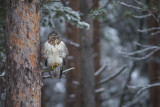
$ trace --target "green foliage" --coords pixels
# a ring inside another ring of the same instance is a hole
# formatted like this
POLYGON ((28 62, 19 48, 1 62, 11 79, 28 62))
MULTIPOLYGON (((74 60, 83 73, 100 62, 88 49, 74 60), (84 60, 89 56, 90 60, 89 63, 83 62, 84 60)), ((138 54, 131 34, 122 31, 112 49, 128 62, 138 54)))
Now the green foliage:
POLYGON ((123 16, 126 18, 130 18, 132 16, 132 12, 127 10, 123 13, 123 16))
POLYGON ((42 25, 46 26, 49 25, 50 27, 54 27, 53 26, 52 20, 55 18, 59 19, 61 23, 62 22, 64 18, 65 20, 73 25, 74 25, 80 28, 89 29, 89 27, 90 27, 88 23, 81 21, 81 18, 79 13, 75 11, 74 11, 70 8, 69 7, 57 6, 52 7, 44 6, 42 10, 43 10, 42 12, 43 16, 47 17, 48 18, 44 18, 42 21, 42 25))
POLYGON ((99 8, 95 10, 90 12, 89 15, 90 17, 94 19, 103 21, 105 16, 107 13, 107 11, 103 8, 99 8))
POLYGON ((147 11, 148 10, 148 6, 145 4, 143 2, 141 7, 142 11, 147 11))
POLYGON ((113 13, 113 10, 117 8, 118 5, 119 7, 120 2, 118 1, 112 1, 111 5, 112 3, 112 8, 107 10, 107 9, 103 7, 101 8, 96 9, 90 12, 89 15, 91 18, 101 21, 104 21, 106 19, 107 15, 111 13, 112 11, 113 13))
POLYGON ((153 6, 151 7, 153 12, 158 12, 159 10, 157 6, 153 6))

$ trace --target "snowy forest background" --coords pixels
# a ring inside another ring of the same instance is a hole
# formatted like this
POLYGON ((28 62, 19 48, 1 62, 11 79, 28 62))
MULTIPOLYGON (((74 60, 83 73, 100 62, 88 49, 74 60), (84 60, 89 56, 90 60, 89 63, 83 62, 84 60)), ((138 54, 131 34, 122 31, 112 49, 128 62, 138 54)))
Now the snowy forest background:
MULTIPOLYGON (((86 0, 54 0, 50 1, 44 0, 41 5, 41 13, 40 28, 41 42, 42 46, 47 39, 49 33, 53 30, 57 32, 62 40, 66 43, 69 51, 69 56, 67 56, 67 64, 64 69, 75 67, 75 70, 70 71, 61 79, 51 79, 49 78, 43 79, 43 85, 41 95, 41 103, 42 107, 159 107, 160 105, 160 64, 159 48, 160 40, 159 33, 160 35, 160 0, 86 0)), ((6 58, 5 55, 4 40, 5 36, 5 1, 1 0, 0 3, 0 72, 1 76, 0 81, 0 107, 4 107, 6 94, 5 91, 4 67, 6 58)))

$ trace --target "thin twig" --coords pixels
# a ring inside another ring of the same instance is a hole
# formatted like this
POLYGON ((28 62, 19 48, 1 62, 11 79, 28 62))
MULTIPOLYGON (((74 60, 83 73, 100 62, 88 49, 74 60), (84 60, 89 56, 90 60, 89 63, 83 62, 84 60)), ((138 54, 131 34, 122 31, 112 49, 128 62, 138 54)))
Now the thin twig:
MULTIPOLYGON (((75 67, 74 67, 64 70, 62 75, 64 76, 64 75, 70 71, 75 69, 75 67)), ((42 76, 42 79, 51 78, 52 78, 51 75, 45 75, 47 76, 42 76)), ((45 70, 45 72, 46 72, 46 71, 45 70)))
POLYGON ((70 71, 75 69, 75 67, 74 67, 67 69, 62 72, 64 73, 68 73, 70 71))
POLYGON ((136 6, 130 5, 123 2, 120 3, 120 4, 125 6, 128 7, 133 8, 139 10, 141 10, 141 8, 136 6))
POLYGON ((100 89, 96 89, 95 91, 96 95, 97 93, 101 93, 105 91, 105 88, 98 88, 100 89))
POLYGON ((144 60, 148 58, 156 52, 160 50, 160 49, 156 49, 150 52, 150 53, 146 55, 141 57, 137 57, 125 56, 125 57, 135 60, 144 60))
POLYGON ((151 33, 151 36, 156 36, 154 35, 160 34, 160 31, 155 32, 151 33))
POLYGON ((143 29, 142 30, 138 29, 137 31, 142 33, 145 32, 149 32, 155 30, 160 30, 160 27, 151 27, 153 28, 143 29))
POLYGON ((140 19, 152 16, 151 14, 147 14, 145 15, 137 16, 135 15, 131 15, 135 18, 140 19))
POLYGON ((126 69, 126 65, 123 66, 115 73, 111 75, 105 79, 101 80, 97 85, 101 85, 108 82, 119 75, 120 73, 126 69))
POLYGON ((142 3, 136 0, 134 0, 137 4, 142 5, 142 3))
POLYGON ((159 20, 153 13, 149 8, 148 11, 151 15, 152 13, 153 18, 159 23, 159 20))
MULTIPOLYGON (((142 9, 143 8, 139 7, 127 4, 123 2, 121 2, 121 4, 127 7, 130 7, 141 11, 142 9)), ((148 14, 151 14, 155 20, 159 23, 159 19, 153 14, 153 12, 149 9, 146 10, 150 13, 148 14)), ((136 1, 138 4, 142 5, 142 3, 136 1)))
POLYGON ((62 40, 66 43, 71 45, 77 48, 81 47, 79 46, 81 45, 70 40, 66 39, 63 38, 62 40))
POLYGON ((122 54, 127 55, 129 56, 143 53, 144 52, 155 49, 160 49, 160 47, 156 46, 153 46, 140 50, 133 52, 128 52, 118 51, 122 54))
POLYGON ((148 85, 139 85, 139 86, 128 86, 128 88, 141 88, 137 93, 135 96, 136 97, 141 94, 144 91, 149 88, 148 88, 157 87, 157 86, 160 86, 160 82, 159 83, 149 84, 148 85), (142 88, 141 87, 142 87, 142 88))
POLYGON ((98 71, 95 72, 94 75, 97 76, 106 69, 106 68, 108 64, 107 60, 98 70, 98 71))
POLYGON ((153 46, 151 45, 147 45, 141 44, 135 41, 134 43, 139 46, 142 47, 147 48, 153 46))

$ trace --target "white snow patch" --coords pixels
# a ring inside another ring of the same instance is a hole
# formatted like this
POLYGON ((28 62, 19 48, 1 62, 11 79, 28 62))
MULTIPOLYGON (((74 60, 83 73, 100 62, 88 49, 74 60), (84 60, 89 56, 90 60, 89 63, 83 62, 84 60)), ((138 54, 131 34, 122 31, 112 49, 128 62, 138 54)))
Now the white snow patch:
POLYGON ((64 93, 65 92, 65 88, 63 84, 61 82, 57 82, 54 88, 55 91, 57 92, 64 93))

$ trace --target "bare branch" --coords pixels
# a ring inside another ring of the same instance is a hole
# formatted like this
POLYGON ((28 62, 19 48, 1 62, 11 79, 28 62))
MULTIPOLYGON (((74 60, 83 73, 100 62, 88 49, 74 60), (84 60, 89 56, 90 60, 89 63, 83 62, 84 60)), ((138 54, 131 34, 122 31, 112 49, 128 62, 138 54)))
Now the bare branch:
POLYGON ((156 36, 154 35, 160 34, 160 31, 155 32, 151 33, 151 36, 156 36))
POLYGON ((52 67, 48 66, 50 67, 46 67, 45 69, 41 70, 42 74, 45 72, 52 71, 52 67))
MULTIPOLYGON (((75 67, 74 67, 64 70, 62 75, 65 76, 65 74, 69 72, 70 71, 75 69, 75 67)), ((53 78, 49 75, 45 75, 47 76, 42 76, 42 79, 51 78, 53 78)), ((41 71, 44 72, 48 72, 46 71, 41 71)), ((50 69, 50 68, 49 67, 49 69, 50 69)), ((48 69, 47 68, 47 70, 48 70, 48 69)))
POLYGON ((152 88, 152 87, 157 87, 157 86, 160 86, 160 82, 159 83, 149 84, 148 85, 139 85, 139 86, 128 86, 128 88, 141 88, 137 93, 135 96, 137 97, 138 95, 140 95, 142 92, 145 91, 146 89, 152 88), (141 87, 142 87, 142 88, 141 87))
POLYGON ((125 6, 128 7, 133 8, 139 10, 141 10, 141 8, 136 6, 130 5, 123 2, 120 3, 120 4, 125 6))
POLYGON ((139 46, 146 48, 153 46, 151 45, 147 45, 141 44, 135 41, 134 43, 139 46))
POLYGON ((78 48, 81 46, 79 44, 65 38, 66 39, 63 38, 62 40, 66 43, 78 48))
MULTIPOLYGON (((142 8, 140 7, 135 6, 127 4, 123 2, 119 3, 123 5, 124 5, 124 6, 133 8, 138 10, 142 10, 142 8)), ((149 9, 146 10, 150 13, 148 14, 151 14, 155 20, 159 23, 159 19, 153 14, 153 12, 149 9)), ((135 0, 135 2, 142 6, 142 3, 138 2, 139 1, 135 0)))
POLYGON ((75 69, 75 67, 74 67, 67 69, 62 72, 64 73, 68 73, 70 71, 75 69))
POLYGON ((160 30, 160 27, 154 27, 150 28, 141 30, 139 29, 136 31, 144 33, 145 32, 149 32, 155 30, 160 30))
POLYGON ((127 52, 119 51, 120 53, 128 56, 139 54, 140 54, 147 51, 155 49, 160 49, 160 47, 156 46, 153 46, 140 50, 133 52, 127 52))
POLYGON ((134 0, 137 4, 142 5, 142 3, 136 0, 134 0))
POLYGON ((98 71, 95 72, 94 75, 97 76, 106 69, 106 68, 108 64, 107 60, 98 70, 98 71))
POLYGON ((101 85, 108 82, 119 75, 120 73, 126 69, 126 65, 123 66, 116 72, 105 79, 101 80, 97 85, 101 85))
POLYGON ((160 50, 160 49, 156 49, 152 51, 146 55, 141 57, 137 57, 125 56, 125 57, 135 60, 144 60, 148 58, 156 52, 160 50))
POLYGON ((151 15, 152 13, 153 18, 159 23, 159 20, 153 13, 149 8, 148 11, 151 15))
POLYGON ((96 93, 101 93, 105 91, 105 88, 98 88, 100 89, 96 89, 95 92, 96 93))
POLYGON ((145 14, 147 15, 135 16, 137 15, 131 15, 135 18, 136 18, 140 19, 152 16, 152 14, 145 14))
POLYGON ((126 52, 118 51, 126 57, 134 60, 142 60, 146 59, 152 55, 156 52, 160 50, 160 47, 156 46, 149 46, 151 47, 144 48, 144 49, 133 52, 126 52), (149 50, 149 53, 144 56, 138 57, 134 57, 133 55, 141 54, 145 52, 147 53, 149 50))

